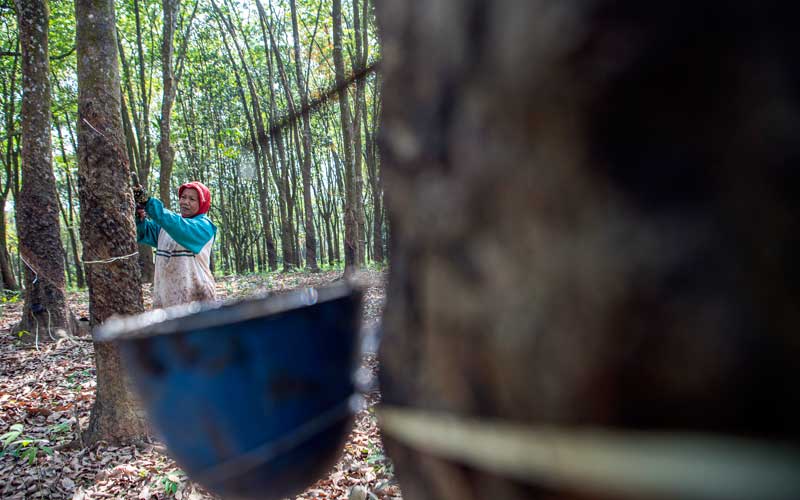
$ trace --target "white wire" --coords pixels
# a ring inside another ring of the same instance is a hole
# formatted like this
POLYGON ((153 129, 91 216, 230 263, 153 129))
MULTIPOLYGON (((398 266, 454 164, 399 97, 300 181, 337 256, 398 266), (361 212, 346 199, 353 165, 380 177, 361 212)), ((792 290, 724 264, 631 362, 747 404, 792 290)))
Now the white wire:
POLYGON ((82 260, 82 264, 93 264, 108 263, 113 262, 119 260, 126 259, 138 255, 139 251, 137 251, 130 254, 122 256, 118 256, 107 259, 101 260, 92 260, 90 261, 82 260))
POLYGON ((31 312, 31 316, 34 320, 35 324, 35 347, 37 351, 39 351, 38 340, 39 334, 38 321, 35 315, 32 310, 31 312))
POLYGON ((48 334, 51 340, 55 341, 56 340, 52 333, 51 328, 51 316, 49 310, 45 305, 45 309, 47 313, 48 317, 48 334))

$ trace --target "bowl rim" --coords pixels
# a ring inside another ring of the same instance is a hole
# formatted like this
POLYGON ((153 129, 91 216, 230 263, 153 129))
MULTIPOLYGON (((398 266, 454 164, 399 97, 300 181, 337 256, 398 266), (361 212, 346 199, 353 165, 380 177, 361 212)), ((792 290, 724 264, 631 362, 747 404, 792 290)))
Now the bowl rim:
POLYGON ((110 342, 140 338, 206 329, 285 312, 354 295, 360 298, 362 291, 359 287, 346 282, 338 284, 310 287, 280 293, 270 292, 232 301, 219 301, 195 302, 157 309, 131 316, 114 316, 93 330, 93 340, 99 342, 110 342))

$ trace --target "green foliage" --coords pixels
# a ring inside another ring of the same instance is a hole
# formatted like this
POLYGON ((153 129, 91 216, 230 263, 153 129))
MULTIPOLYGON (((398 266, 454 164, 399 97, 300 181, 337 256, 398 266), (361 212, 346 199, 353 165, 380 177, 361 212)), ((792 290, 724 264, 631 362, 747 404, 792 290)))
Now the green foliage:
POLYGON ((61 422, 56 424, 51 427, 49 431, 51 435, 58 436, 67 433, 71 431, 72 426, 70 422, 61 422))
POLYGON ((361 451, 366 457, 366 463, 371 466, 374 472, 379 475, 383 474, 384 475, 393 476, 394 474, 393 465, 391 461, 384 453, 383 449, 379 446, 372 442, 370 442, 368 446, 361 451))
POLYGON ((66 376, 66 381, 70 384, 72 391, 79 391, 82 389, 83 381, 87 379, 92 377, 92 372, 88 369, 84 369, 84 370, 72 372, 66 376))
POLYGON ((0 303, 5 304, 17 303, 21 297, 21 291, 5 290, 4 293, 0 299, 0 303))
POLYGON ((180 487, 182 478, 186 475, 182 470, 176 470, 165 475, 160 478, 160 482, 163 487, 164 494, 168 497, 172 497, 176 494, 180 487))
POLYGON ((24 428, 22 424, 15 424, 10 427, 10 431, 0 436, 0 441, 2 444, 4 449, 7 447, 22 434, 24 428))
POLYGON ((10 427, 8 432, 0 436, 0 443, 2 443, 2 450, 0 450, 0 456, 7 454, 27 460, 29 465, 33 465, 42 454, 53 455, 53 448, 45 445, 50 442, 45 439, 37 439, 23 435, 24 429, 23 424, 15 424, 10 427))

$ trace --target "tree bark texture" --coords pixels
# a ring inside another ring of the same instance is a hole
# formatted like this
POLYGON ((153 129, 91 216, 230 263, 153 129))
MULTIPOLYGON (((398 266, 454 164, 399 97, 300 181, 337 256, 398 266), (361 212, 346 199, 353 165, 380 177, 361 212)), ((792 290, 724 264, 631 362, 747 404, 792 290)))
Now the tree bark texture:
MULTIPOLYGON (((139 0, 133 0, 136 27, 137 53, 139 94, 141 109, 141 118, 140 127, 137 127, 137 132, 139 159, 138 163, 139 177, 142 184, 146 188, 149 184, 149 178, 151 167, 151 136, 149 132, 150 122, 150 92, 148 88, 145 70, 145 52, 143 47, 142 26, 139 0)), ((170 196, 161 199, 167 209, 171 206, 170 196)), ((136 101, 130 100, 131 109, 135 109, 136 101)))
POLYGON ((15 101, 18 61, 18 56, 14 54, 11 66, 11 70, 7 80, 2 81, 3 93, 3 109, 6 119, 5 128, 7 136, 4 144, 5 148, 3 152, 5 178, 0 195, 0 279, 4 290, 19 290, 19 285, 11 266, 7 244, 7 223, 5 217, 5 208, 9 193, 13 192, 12 187, 14 180, 12 174, 15 138, 15 101))
POLYGON ((160 138, 157 148, 160 164, 160 172, 159 185, 160 199, 168 203, 171 195, 170 184, 175 153, 170 141, 172 107, 176 96, 176 82, 173 69, 174 41, 173 40, 176 27, 178 13, 180 9, 180 0, 162 0, 163 20, 161 54, 163 90, 161 109, 161 115, 159 120, 160 138))
POLYGON ((71 332, 73 328, 65 297, 64 252, 60 235, 58 199, 52 167, 50 93, 50 74, 48 44, 49 8, 46 0, 19 1, 17 12, 22 56, 21 66, 23 93, 21 108, 21 152, 22 184, 17 203, 17 226, 20 254, 25 263, 24 280, 25 287, 23 316, 15 331, 26 330, 34 334, 39 340, 52 339, 56 328, 71 332))
MULTIPOLYGON (((130 121, 128 108, 121 88, 121 110, 122 122, 126 146, 126 150, 130 163, 129 167, 131 171, 137 171, 136 160, 138 154, 138 150, 130 121)), ((153 255, 153 248, 148 245, 140 244, 138 248, 139 253, 138 260, 141 270, 141 281, 147 283, 153 283, 155 269, 155 265, 153 255)), ((121 65, 125 66, 125 59, 122 45, 118 43, 121 65)))
POLYGON ((55 125, 59 141, 59 147, 64 168, 64 175, 66 180, 67 192, 67 205, 62 212, 65 225, 67 226, 71 252, 76 271, 76 286, 83 289, 86 286, 83 268, 83 264, 79 258, 78 247, 78 236, 75 225, 75 215, 73 203, 73 198, 72 177, 71 175, 63 138, 59 121, 57 119, 55 125))
POLYGON ((355 182, 353 168, 353 124, 351 117, 348 92, 344 82, 344 70, 341 0, 332 0, 333 34, 333 53, 335 72, 335 79, 338 89, 339 108, 343 139, 343 151, 344 157, 342 163, 345 189, 343 206, 345 231, 344 251, 345 255, 345 266, 344 275, 349 276, 359 267, 358 248, 358 226, 356 214, 356 203, 355 182))
MULTIPOLYGON (((267 141, 267 132, 259 132, 259 140, 263 150, 270 152, 270 170, 278 192, 278 211, 281 239, 281 248, 284 272, 290 270, 297 264, 291 244, 292 238, 291 219, 288 214, 288 186, 284 180, 288 168, 282 130, 280 127, 272 127, 276 119, 277 111, 274 87, 269 85, 269 141, 267 141)), ((272 65, 272 54, 277 50, 271 42, 272 36, 270 22, 261 2, 257 0, 256 4, 259 12, 259 18, 265 50, 267 57, 268 81, 274 81, 272 65)), ((268 176, 265 171, 265 181, 268 176)))
MULTIPOLYGON (((800 387, 794 383, 800 343, 798 335, 800 178, 795 167, 800 151, 795 125, 800 114, 796 52, 800 36, 787 20, 795 17, 789 3, 711 2, 578 2, 381 0, 377 7, 383 38, 384 108, 381 151, 391 226, 391 265, 380 360, 383 403, 528 424, 710 432, 794 443, 800 442, 800 387)), ((548 492, 422 453, 383 433, 406 499, 575 498, 566 491, 548 492)))
MULTIPOLYGON (((366 228, 364 206, 362 195, 364 191, 363 172, 363 154, 361 126, 363 121, 366 130, 367 117, 363 112, 366 107, 361 105, 366 98, 366 79, 362 78, 356 81, 356 90, 353 101, 353 119, 352 124, 354 149, 353 153, 354 213, 356 220, 357 256, 358 265, 363 266, 366 262, 366 228)), ((358 0, 352 0, 355 50, 351 66, 354 74, 362 70, 366 65, 368 53, 368 45, 367 40, 362 34, 366 34, 366 17, 362 26, 361 16, 358 0)), ((365 8, 369 0, 363 0, 365 8)))
POLYGON ((3 290, 18 290, 19 287, 16 278, 13 273, 10 262, 6 244, 7 238, 7 224, 5 218, 5 206, 6 196, 0 196, 0 210, 3 210, 0 214, 0 284, 3 290))
MULTIPOLYGON (((365 137, 366 163, 372 203, 373 258, 375 262, 383 263, 385 259, 384 254, 383 221, 384 216, 383 205, 383 186, 382 175, 379 168, 376 134, 379 111, 379 97, 377 91, 372 94, 375 95, 375 104, 373 112, 373 125, 370 130, 369 121, 365 119, 365 137)), ((362 113, 366 118, 366 103, 362 101, 363 108, 362 113)))
MULTIPOLYGON (((259 182, 259 199, 262 223, 264 228, 264 239, 267 250, 269 267, 272 271, 277 270, 277 254, 275 242, 270 230, 271 222, 271 214, 268 201, 269 183, 269 177, 268 173, 270 163, 269 156, 270 147, 269 140, 264 124, 260 99, 253 79, 242 50, 238 44, 233 25, 229 18, 225 17, 220 9, 212 2, 215 10, 223 33, 227 29, 235 46, 248 86, 248 91, 250 96, 253 116, 252 121, 257 141, 253 141, 253 145, 259 182)), ((244 96, 243 86, 237 73, 236 76, 243 107, 250 123, 247 101, 244 96)), ((260 23, 263 32, 265 28, 265 14, 260 2, 256 2, 260 15, 260 23)), ((226 49, 230 59, 232 67, 236 67, 232 54, 226 42, 226 49)), ((264 41, 266 45, 266 35, 264 41)))
MULTIPOLYGON (((120 87, 116 48, 114 4, 112 0, 76 0, 79 105, 78 132, 79 186, 81 206, 81 235, 84 246, 84 261, 106 260, 131 254, 137 251, 134 221, 134 207, 129 185, 130 172, 123 134, 120 111, 120 87)), ((95 361, 97 369, 97 386, 96 399, 84 440, 91 443, 101 440, 116 442, 139 438, 146 433, 146 427, 121 367, 119 350, 113 344, 95 343, 95 361)), ((95 327, 113 315, 127 315, 143 312, 139 265, 134 257, 86 265, 90 300, 90 326, 95 327)))
MULTIPOLYGON (((317 238, 314 223, 314 212, 311 193, 311 163, 312 143, 309 112, 303 112, 302 117, 303 133, 302 137, 303 151, 301 170, 302 174, 305 233, 305 243, 306 267, 313 272, 319 271, 317 255, 317 238)), ((296 77, 301 103, 301 108, 305 110, 308 106, 308 91, 302 73, 299 34, 295 0, 290 0, 293 39, 296 77)))

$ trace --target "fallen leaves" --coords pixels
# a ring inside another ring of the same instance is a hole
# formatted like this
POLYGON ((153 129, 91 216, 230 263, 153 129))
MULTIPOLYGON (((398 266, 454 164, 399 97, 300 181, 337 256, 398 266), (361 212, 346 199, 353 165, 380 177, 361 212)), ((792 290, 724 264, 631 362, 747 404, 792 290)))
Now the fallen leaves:
MULTIPOLYGON (((0 451, 0 498, 7 500, 23 499, 90 500, 109 498, 139 500, 209 500, 217 498, 188 479, 157 443, 140 447, 99 445, 91 449, 65 446, 73 442, 80 443, 80 431, 87 426, 96 387, 92 342, 54 342, 40 345, 38 351, 8 333, 21 314, 22 302, 9 302, 2 305, 0 324, 0 435, 8 431, 13 424, 21 424, 25 438, 54 450, 51 454, 37 452, 32 463, 27 458, 0 451)), ((400 500, 401 496, 389 459, 385 457, 374 412, 369 408, 381 398, 374 390, 366 397, 369 406, 356 415, 355 426, 344 447, 341 459, 327 477, 321 479, 291 500, 332 499, 340 500, 367 498, 371 500, 400 500)), ((216 285, 219 298, 239 298, 258 293, 287 291, 294 288, 325 285, 339 278, 341 272, 330 271, 313 274, 293 273, 221 278, 216 285)), ((377 271, 363 271, 356 278, 365 290, 363 313, 365 326, 375 327, 382 311, 385 293, 385 274, 377 271)), ((68 295, 70 307, 77 316, 88 316, 88 303, 86 291, 68 295)), ((377 374, 377 359, 372 353, 363 357, 362 371, 377 374)), ((145 287, 146 305, 150 300, 150 289, 145 287)))

